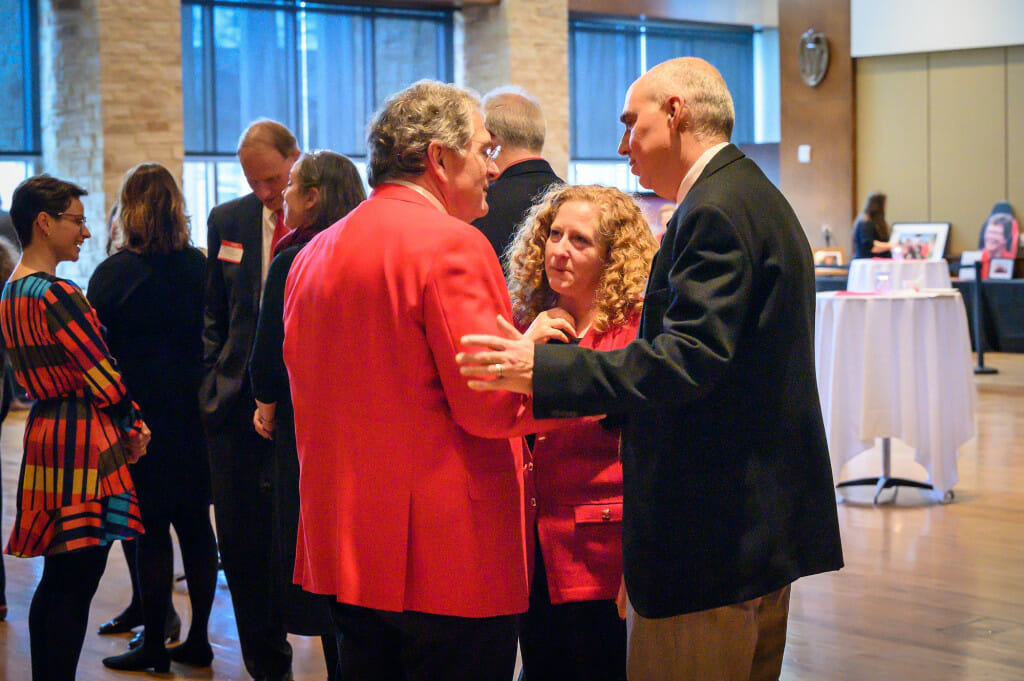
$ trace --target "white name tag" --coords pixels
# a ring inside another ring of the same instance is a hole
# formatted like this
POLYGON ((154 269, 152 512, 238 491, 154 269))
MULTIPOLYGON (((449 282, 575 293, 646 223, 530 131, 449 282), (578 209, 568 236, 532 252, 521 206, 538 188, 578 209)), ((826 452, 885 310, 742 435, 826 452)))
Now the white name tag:
POLYGON ((240 263, 243 255, 243 247, 240 243, 222 240, 218 255, 218 259, 224 261, 234 263, 240 263))

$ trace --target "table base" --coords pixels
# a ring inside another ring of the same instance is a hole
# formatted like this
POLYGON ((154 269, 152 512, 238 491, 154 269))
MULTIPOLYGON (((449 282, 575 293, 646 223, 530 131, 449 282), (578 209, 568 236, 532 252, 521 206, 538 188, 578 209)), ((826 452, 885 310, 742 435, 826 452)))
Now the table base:
MULTIPOLYGON (((870 477, 841 482, 836 485, 837 488, 849 486, 870 485, 875 485, 875 493, 873 499, 874 505, 879 505, 880 495, 884 489, 893 488, 894 493, 892 497, 887 503, 894 503, 897 495, 899 486, 904 486, 930 490, 935 488, 931 484, 913 480, 891 476, 891 438, 882 438, 882 475, 875 477, 870 477)), ((953 499, 953 491, 949 490, 942 499, 943 503, 947 503, 953 499)))

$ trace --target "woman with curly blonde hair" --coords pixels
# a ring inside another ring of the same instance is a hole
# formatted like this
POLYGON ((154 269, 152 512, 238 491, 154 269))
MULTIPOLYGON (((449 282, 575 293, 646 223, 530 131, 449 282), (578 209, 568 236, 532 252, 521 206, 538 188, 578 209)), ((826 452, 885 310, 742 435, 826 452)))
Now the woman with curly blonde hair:
MULTIPOLYGON (((615 603, 622 579, 622 469, 618 459, 619 431, 592 421, 578 422, 537 436, 526 469, 526 503, 528 527, 534 531, 533 564, 529 610, 520 618, 520 637, 524 681, 547 679, 598 681, 626 680, 626 630, 615 603)), ((622 347, 636 337, 644 288, 656 244, 646 220, 632 199, 616 189, 597 186, 556 186, 547 192, 521 225, 506 256, 510 294, 519 328, 533 325, 526 335, 554 342, 565 340, 604 351, 622 347)))

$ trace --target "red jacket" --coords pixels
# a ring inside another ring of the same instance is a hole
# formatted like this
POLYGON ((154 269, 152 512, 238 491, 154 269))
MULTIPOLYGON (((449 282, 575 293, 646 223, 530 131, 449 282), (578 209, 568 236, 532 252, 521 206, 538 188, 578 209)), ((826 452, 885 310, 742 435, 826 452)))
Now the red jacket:
MULTIPOLYGON (((532 457, 526 464, 526 501, 527 523, 531 537, 535 519, 546 571, 550 599, 553 604, 584 600, 615 599, 622 575, 622 509, 623 493, 622 468, 619 458, 619 431, 607 429, 598 423, 583 421, 537 436, 532 457)), ((626 325, 597 334, 591 330, 580 340, 580 346, 604 350, 620 349, 636 337, 639 321, 638 313, 626 325)))
POLYGON ((491 246, 477 229, 441 212, 415 191, 399 185, 383 185, 345 218, 312 240, 295 259, 286 285, 284 356, 291 380, 300 471, 300 511, 294 579, 308 591, 336 596, 340 602, 377 609, 478 617, 524 612, 528 602, 520 438, 507 439, 534 429, 526 398, 507 392, 471 392, 454 361, 462 334, 497 333, 496 315, 512 316, 501 268, 491 246))

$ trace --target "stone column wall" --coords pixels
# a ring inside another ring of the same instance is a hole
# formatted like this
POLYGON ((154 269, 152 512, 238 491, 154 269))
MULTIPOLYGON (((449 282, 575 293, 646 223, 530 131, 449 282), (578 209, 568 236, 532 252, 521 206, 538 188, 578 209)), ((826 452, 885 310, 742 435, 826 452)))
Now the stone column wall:
POLYGON ((143 161, 163 162, 180 182, 184 152, 179 0, 43 0, 40 4, 40 66, 43 169, 50 174, 80 184, 91 193, 82 199, 93 236, 84 245, 79 262, 62 264, 59 273, 84 286, 94 267, 106 256, 106 215, 116 199, 124 172, 143 161))
POLYGON ((462 37, 455 42, 462 47, 460 75, 464 78, 464 85, 474 88, 482 94, 497 86, 512 84, 522 87, 540 100, 544 111, 547 127, 546 143, 543 154, 560 176, 567 177, 569 154, 568 7, 567 0, 503 0, 499 5, 467 7, 463 10, 462 37))

